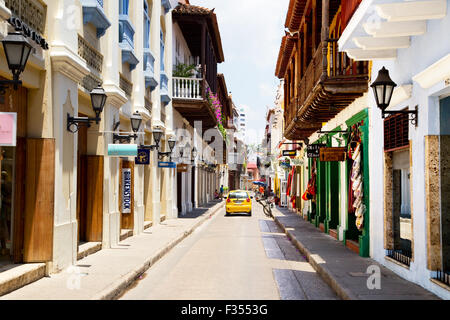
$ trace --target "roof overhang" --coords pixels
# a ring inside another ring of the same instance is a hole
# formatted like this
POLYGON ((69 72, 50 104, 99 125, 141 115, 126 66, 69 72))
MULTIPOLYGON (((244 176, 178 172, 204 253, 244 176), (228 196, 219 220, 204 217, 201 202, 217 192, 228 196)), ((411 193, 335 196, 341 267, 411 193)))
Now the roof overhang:
POLYGON ((346 27, 338 42, 340 51, 345 51, 349 57, 357 61, 372 60, 395 60, 397 57, 397 50, 410 47, 410 37, 424 35, 427 31, 427 20, 440 19, 445 17, 447 13, 447 0, 441 0, 415 1, 393 0, 364 0, 355 12, 346 27))

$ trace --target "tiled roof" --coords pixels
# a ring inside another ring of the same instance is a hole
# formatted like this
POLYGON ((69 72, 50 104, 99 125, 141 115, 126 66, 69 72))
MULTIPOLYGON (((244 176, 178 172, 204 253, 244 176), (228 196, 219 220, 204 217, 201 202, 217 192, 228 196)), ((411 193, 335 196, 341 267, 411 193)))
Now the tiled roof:
POLYGON ((179 3, 177 7, 173 10, 173 13, 179 14, 196 15, 208 15, 210 14, 215 10, 206 8, 200 6, 190 5, 179 3))
POLYGON ((280 46, 280 49, 277 62, 275 73, 276 76, 281 79, 284 78, 285 73, 289 62, 289 59, 292 53, 297 37, 293 37, 287 35, 282 38, 282 42, 280 46))
POLYGON ((178 16, 178 17, 187 16, 201 16, 208 20, 208 24, 211 28, 215 38, 214 43, 217 50, 218 58, 218 63, 224 62, 224 55, 222 46, 221 37, 218 25, 216 14, 214 13, 214 9, 209 9, 204 7, 192 5, 188 4, 178 3, 177 7, 172 11, 174 18, 178 16))
POLYGON ((296 31, 299 29, 300 25, 304 12, 306 6, 308 1, 306 0, 290 0, 290 1, 286 18, 285 27, 292 31, 296 31))

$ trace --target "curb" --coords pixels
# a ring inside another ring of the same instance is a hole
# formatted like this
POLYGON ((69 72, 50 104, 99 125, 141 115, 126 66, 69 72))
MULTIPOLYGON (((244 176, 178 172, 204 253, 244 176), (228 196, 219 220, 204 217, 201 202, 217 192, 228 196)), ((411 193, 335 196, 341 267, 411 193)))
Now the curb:
POLYGON ((273 217, 277 225, 282 229, 292 242, 300 251, 307 259, 307 260, 316 271, 322 278, 336 293, 341 299, 346 300, 358 300, 358 298, 353 294, 339 284, 331 273, 328 268, 318 263, 314 255, 300 242, 294 237, 291 233, 277 218, 278 217, 273 217))
POLYGON ((173 248, 192 233, 196 229, 219 211, 219 209, 225 204, 222 202, 217 204, 207 211, 201 219, 195 225, 172 241, 154 255, 146 259, 143 264, 139 265, 122 277, 114 282, 105 289, 93 296, 90 300, 113 300, 121 294, 144 273, 153 265, 165 255, 173 248))

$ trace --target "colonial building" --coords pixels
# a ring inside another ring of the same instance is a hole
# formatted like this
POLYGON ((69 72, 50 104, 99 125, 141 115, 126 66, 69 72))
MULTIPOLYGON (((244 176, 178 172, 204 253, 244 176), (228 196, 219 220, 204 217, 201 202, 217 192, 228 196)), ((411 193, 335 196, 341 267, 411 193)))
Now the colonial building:
POLYGON ((369 79, 369 63, 365 61, 354 61, 344 53, 338 51, 337 42, 344 31, 352 12, 351 1, 330 0, 316 1, 290 0, 285 26, 288 30, 282 40, 275 74, 284 81, 285 127, 283 136, 291 141, 303 141, 303 148, 298 155, 296 164, 291 161, 282 164, 290 168, 286 188, 288 206, 303 216, 324 232, 330 234, 363 257, 369 257, 369 221, 370 217, 368 155, 368 131, 369 127, 366 95, 369 79), (358 177, 358 211, 353 207, 355 195, 351 192, 352 174, 358 177), (351 153, 347 158, 345 149, 348 145, 353 150, 358 147, 359 156, 357 165, 353 166, 354 160, 351 153), (338 158, 320 155, 326 150, 339 154, 338 158), (323 148, 320 153, 306 152, 310 148, 318 150, 323 148), (356 166, 358 171, 352 170, 356 166))
MULTIPOLYGON (((87 254, 103 248, 111 248, 126 237, 138 234, 151 225, 177 216, 177 200, 174 192, 176 168, 159 168, 159 161, 168 160, 175 136, 172 106, 172 8, 175 1, 161 0, 116 0, 6 1, 0 0, 0 31, 2 39, 16 28, 26 37, 33 48, 24 72, 20 76, 21 83, 15 91, 14 86, 7 86, 0 96, 0 107, 3 115, 9 116, 17 127, 17 137, 12 144, 2 144, 1 251, 0 264, 19 263, 37 263, 37 276, 62 270, 87 254), (148 165, 136 164, 137 147, 151 146, 148 165), (105 102, 102 93, 106 94, 106 102, 99 111, 94 108, 98 101, 105 102), (101 101, 91 96, 97 92, 101 101)), ((4 51, 0 50, 0 76, 11 80, 11 73, 6 62, 4 51)))
POLYGON ((179 146, 185 149, 184 154, 190 156, 190 162, 185 172, 179 172, 178 177, 178 193, 184 195, 178 198, 182 202, 178 209, 181 213, 203 205, 213 199, 215 190, 220 189, 218 164, 224 164, 227 156, 224 148, 226 139, 226 130, 231 112, 231 99, 228 94, 224 76, 217 73, 217 64, 224 62, 224 57, 218 24, 215 13, 210 9, 192 5, 187 1, 180 1, 173 11, 174 31, 174 56, 173 61, 176 71, 173 80, 173 104, 176 120, 186 128, 177 135, 184 140, 179 146))
POLYGON ((449 0, 429 1, 364 1, 355 1, 353 8, 354 12, 337 44, 340 51, 356 60, 373 60, 371 67, 372 81, 374 85, 383 67, 388 71, 388 76, 397 86, 386 93, 386 108, 383 113, 378 106, 383 107, 382 97, 371 92, 367 100, 370 123, 369 139, 370 173, 370 208, 373 213, 370 217, 370 255, 379 262, 403 277, 418 284, 445 299, 450 299, 450 267, 449 182, 448 175, 450 106, 450 40, 446 33, 450 26, 449 0))

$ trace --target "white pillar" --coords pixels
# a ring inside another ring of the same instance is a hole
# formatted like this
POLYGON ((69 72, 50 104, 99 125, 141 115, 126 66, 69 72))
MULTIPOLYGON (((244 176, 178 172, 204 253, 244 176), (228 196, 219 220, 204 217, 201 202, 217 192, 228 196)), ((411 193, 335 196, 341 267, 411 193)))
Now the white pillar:
MULTIPOLYGON (((161 27, 160 23, 161 7, 160 0, 152 0, 150 35, 150 50, 155 54, 154 70, 155 78, 160 82, 160 74, 161 70, 160 65, 160 33, 161 27)), ((153 193, 151 201, 151 208, 153 225, 160 224, 160 213, 161 209, 160 194, 161 190, 160 189, 161 169, 158 168, 158 160, 157 151, 155 150, 151 152, 151 164, 150 183, 152 186, 152 191, 153 193)), ((159 126, 162 128, 163 124, 160 119, 161 108, 160 89, 159 85, 151 92, 152 110, 152 130, 159 126)))
POLYGON ((53 257, 52 265, 49 271, 55 272, 71 265, 77 261, 77 238, 78 230, 76 213, 77 193, 77 147, 78 135, 67 131, 66 126, 67 113, 78 115, 78 82, 89 73, 86 62, 78 56, 78 32, 73 26, 68 24, 69 14, 64 8, 77 5, 75 0, 63 0, 56 2, 48 2, 47 16, 52 18, 48 20, 48 29, 53 31, 47 35, 50 47, 49 54, 52 66, 51 80, 53 113, 53 131, 55 142, 55 179, 54 210, 53 257))

